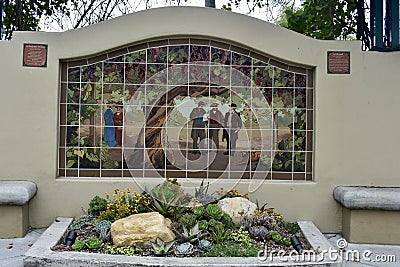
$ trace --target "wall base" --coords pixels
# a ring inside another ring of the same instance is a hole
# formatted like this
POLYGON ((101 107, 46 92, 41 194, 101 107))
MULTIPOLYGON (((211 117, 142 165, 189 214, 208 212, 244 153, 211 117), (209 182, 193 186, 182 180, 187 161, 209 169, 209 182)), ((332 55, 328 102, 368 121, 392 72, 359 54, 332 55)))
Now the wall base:
POLYGON ((343 207, 342 228, 342 233, 348 242, 354 243, 381 244, 400 245, 400 232, 398 228, 400 224, 400 211, 368 210, 351 210, 343 207))
POLYGON ((8 205, 0 206, 0 214, 2 214, 2 217, 0 221, 0 238, 14 238, 21 237, 25 236, 29 228, 29 207, 28 203, 22 206, 12 205, 8 205))

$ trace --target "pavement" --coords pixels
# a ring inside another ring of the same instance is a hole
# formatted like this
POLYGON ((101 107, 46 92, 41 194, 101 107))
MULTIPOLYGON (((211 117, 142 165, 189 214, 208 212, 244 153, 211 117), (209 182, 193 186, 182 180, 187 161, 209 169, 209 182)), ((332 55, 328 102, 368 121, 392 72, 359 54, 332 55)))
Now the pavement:
POLYGON ((343 237, 339 234, 325 234, 325 236, 331 244, 333 248, 338 248, 338 240, 341 246, 345 245, 344 246, 343 258, 347 261, 342 264, 339 264, 335 266, 354 267, 359 267, 364 266, 368 267, 373 266, 373 267, 400 266, 400 246, 390 245, 364 244, 359 244, 343 242, 343 237))
POLYGON ((0 267, 23 267, 23 259, 24 255, 32 245, 42 234, 47 228, 42 228, 40 229, 32 229, 22 238, 4 239, 0 239, 0 267))
MULTIPOLYGON (((400 246, 388 245, 364 244, 345 243, 345 254, 343 254, 347 261, 341 264, 334 265, 336 266, 351 267, 359 267, 364 266, 368 267, 372 266, 376 267, 395 266, 400 266, 400 246)), ((43 228, 41 229, 31 229, 26 236, 22 238, 6 239, 0 239, 0 267, 23 267, 23 259, 24 255, 32 245, 42 234, 47 228, 43 228)), ((337 248, 338 240, 342 241, 342 246, 343 244, 342 236, 339 234, 325 234, 325 236, 331 244, 333 248, 337 248)))

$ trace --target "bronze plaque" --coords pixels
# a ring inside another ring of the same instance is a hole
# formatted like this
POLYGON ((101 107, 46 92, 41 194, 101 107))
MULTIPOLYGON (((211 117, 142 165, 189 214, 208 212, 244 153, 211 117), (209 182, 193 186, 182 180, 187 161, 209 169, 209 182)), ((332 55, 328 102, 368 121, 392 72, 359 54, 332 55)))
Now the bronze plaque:
POLYGON ((327 70, 328 74, 350 74, 350 52, 346 51, 328 51, 327 54, 327 70))
POLYGON ((48 46, 45 44, 24 44, 23 49, 23 66, 30 67, 47 67, 47 50, 48 46))

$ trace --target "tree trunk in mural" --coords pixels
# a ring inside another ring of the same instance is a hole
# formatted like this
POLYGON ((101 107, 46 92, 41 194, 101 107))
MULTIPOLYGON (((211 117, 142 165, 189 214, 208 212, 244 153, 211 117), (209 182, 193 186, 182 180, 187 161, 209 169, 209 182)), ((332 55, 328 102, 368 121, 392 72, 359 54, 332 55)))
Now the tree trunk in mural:
MULTIPOLYGON (((139 134, 137 142, 135 146, 135 150, 128 160, 128 166, 135 168, 141 168, 144 158, 141 148, 146 147, 147 151, 148 157, 154 168, 164 168, 164 164, 165 156, 161 138, 162 138, 161 132, 163 129, 161 128, 164 124, 168 116, 173 109, 173 101, 175 97, 187 95, 187 86, 180 86, 168 92, 168 100, 165 95, 157 99, 152 108, 147 115, 146 130, 142 129, 139 134), (166 106, 170 106, 165 113, 165 109, 157 108, 160 106, 166 106)), ((216 87, 208 88, 210 87, 199 86, 199 87, 190 87, 190 95, 191 97, 220 95, 229 90, 227 87, 216 87)), ((169 159, 173 161, 173 157, 169 159)))

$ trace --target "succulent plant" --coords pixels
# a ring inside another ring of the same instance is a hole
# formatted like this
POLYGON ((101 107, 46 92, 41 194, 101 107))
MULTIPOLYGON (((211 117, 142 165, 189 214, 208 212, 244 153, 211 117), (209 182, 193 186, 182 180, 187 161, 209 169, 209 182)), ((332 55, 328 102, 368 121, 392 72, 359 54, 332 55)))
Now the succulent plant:
POLYGON ((87 227, 91 225, 93 225, 94 219, 92 216, 88 215, 82 215, 79 217, 75 218, 73 222, 70 224, 69 229, 70 230, 80 230, 83 228, 87 227))
POLYGON ((288 247, 291 246, 291 239, 289 238, 283 238, 282 243, 286 246, 288 247))
POLYGON ((225 227, 229 229, 233 229, 235 225, 234 224, 232 219, 227 213, 223 212, 223 214, 220 220, 224 225, 225 227))
POLYGON ((204 204, 204 205, 215 201, 215 199, 212 195, 205 193, 201 193, 203 194, 199 194, 196 198, 200 203, 204 204))
POLYGON ((96 224, 95 228, 98 234, 99 234, 99 238, 104 242, 110 240, 110 234, 111 222, 107 220, 104 220, 96 224))
POLYGON ((300 229, 299 225, 296 223, 289 222, 285 222, 284 221, 283 226, 290 234, 296 234, 300 229))
POLYGON ((270 237, 270 233, 267 228, 268 227, 262 226, 251 226, 248 231, 251 237, 257 240, 264 241, 268 240, 270 237))
POLYGON ((201 238, 205 236, 206 234, 202 232, 199 228, 199 224, 197 223, 191 228, 189 228, 189 230, 184 226, 182 227, 183 229, 182 233, 175 230, 176 235, 179 242, 192 242, 196 241, 201 238))
POLYGON ((276 243, 281 243, 282 239, 282 236, 276 231, 271 231, 271 236, 272 240, 276 243))
POLYGON ((179 222, 181 222, 184 226, 188 228, 192 228, 196 223, 196 217, 195 215, 190 213, 186 213, 179 218, 179 222))
POLYGON ((204 212, 204 206, 200 206, 193 209, 193 214, 197 216, 198 218, 202 216, 203 216, 204 212))
POLYGON ((203 253, 207 252, 211 250, 212 246, 211 242, 205 239, 201 239, 200 241, 199 239, 199 243, 197 249, 198 252, 203 253))
POLYGON ((187 242, 182 244, 181 244, 176 247, 175 250, 175 254, 178 256, 185 256, 189 255, 193 253, 193 245, 191 243, 187 242))
POLYGON ((205 211, 205 216, 211 219, 219 220, 223 215, 224 214, 221 208, 216 204, 210 204, 206 206, 205 211))
POLYGON ((162 239, 158 238, 157 237, 156 242, 151 242, 151 244, 155 254, 158 255, 160 255, 167 254, 173 245, 176 241, 174 240, 170 242, 164 242, 162 239))
POLYGON ((206 220, 202 220, 198 222, 199 228, 202 232, 203 231, 207 230, 209 224, 206 220))

